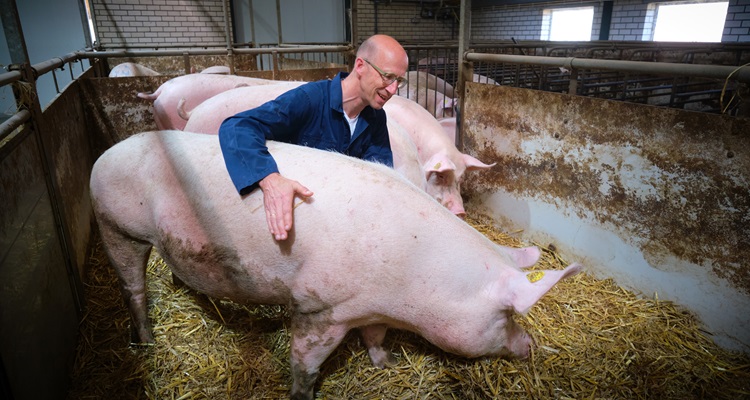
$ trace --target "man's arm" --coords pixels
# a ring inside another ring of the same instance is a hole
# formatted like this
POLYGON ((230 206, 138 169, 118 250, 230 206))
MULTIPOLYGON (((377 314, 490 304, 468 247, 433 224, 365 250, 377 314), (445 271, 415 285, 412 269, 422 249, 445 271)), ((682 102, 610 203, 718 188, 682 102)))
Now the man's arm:
POLYGON ((295 110, 304 110, 304 105, 295 93, 288 93, 255 109, 246 111, 225 119, 219 130, 219 139, 227 170, 233 183, 240 194, 245 195, 260 187, 263 192, 265 212, 269 230, 277 240, 285 240, 293 222, 293 203, 295 196, 309 197, 313 195, 311 191, 296 181, 285 178, 279 174, 276 163, 265 145, 266 139, 295 143, 295 134, 299 129, 295 126, 302 122, 301 115, 295 115, 295 110))

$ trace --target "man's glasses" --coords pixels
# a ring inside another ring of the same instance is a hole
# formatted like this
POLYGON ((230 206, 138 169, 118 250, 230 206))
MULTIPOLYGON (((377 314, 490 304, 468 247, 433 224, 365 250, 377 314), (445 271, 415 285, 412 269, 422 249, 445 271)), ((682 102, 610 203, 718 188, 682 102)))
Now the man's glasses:
POLYGON ((407 84, 407 79, 392 73, 387 73, 383 71, 378 67, 367 59, 365 58, 362 59, 375 69, 380 75, 382 79, 386 86, 390 86, 394 81, 398 82, 397 84, 398 88, 402 88, 407 84))

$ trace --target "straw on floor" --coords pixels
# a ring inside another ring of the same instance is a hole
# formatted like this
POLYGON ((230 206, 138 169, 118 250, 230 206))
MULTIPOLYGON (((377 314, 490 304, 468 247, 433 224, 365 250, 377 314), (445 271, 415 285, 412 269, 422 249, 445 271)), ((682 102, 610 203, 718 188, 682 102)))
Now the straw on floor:
MULTIPOLYGON (((532 336, 536 345, 529 360, 510 360, 495 358, 466 359, 441 351, 417 335, 389 329, 385 344, 399 360, 396 366, 381 370, 373 367, 357 335, 353 331, 324 364, 316 388, 316 397, 326 399, 750 399, 750 355, 723 350, 715 345, 692 314, 656 296, 638 296, 607 279, 599 280, 584 272, 555 286, 527 315, 515 318, 532 336)), ((170 271, 155 251, 148 266, 150 312, 156 343, 152 346, 129 346, 129 318, 120 295, 117 279, 100 246, 93 251, 86 283, 87 310, 80 328, 80 339, 68 399, 287 399, 290 386, 288 316, 285 307, 242 305, 212 299, 172 283, 170 271)), ((511 235, 499 231, 481 219, 467 220, 478 230, 498 244, 517 247, 526 245, 511 235)), ((533 269, 562 269, 567 263, 555 252, 545 248, 541 261, 533 269)))

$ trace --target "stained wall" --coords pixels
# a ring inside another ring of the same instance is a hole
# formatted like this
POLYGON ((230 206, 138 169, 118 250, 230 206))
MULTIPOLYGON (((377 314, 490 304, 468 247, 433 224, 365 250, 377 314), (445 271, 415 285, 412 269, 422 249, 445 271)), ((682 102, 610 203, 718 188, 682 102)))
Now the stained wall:
POLYGON ((625 286, 641 291, 645 296, 674 301, 697 313, 722 346, 750 348, 750 262, 750 120, 554 93, 468 83, 466 96, 464 141, 467 151, 485 162, 498 162, 492 171, 472 174, 465 188, 471 208, 491 215, 500 227, 508 231, 522 230, 522 237, 542 245, 552 245, 573 261, 582 261, 590 271, 602 277, 612 277, 625 286))

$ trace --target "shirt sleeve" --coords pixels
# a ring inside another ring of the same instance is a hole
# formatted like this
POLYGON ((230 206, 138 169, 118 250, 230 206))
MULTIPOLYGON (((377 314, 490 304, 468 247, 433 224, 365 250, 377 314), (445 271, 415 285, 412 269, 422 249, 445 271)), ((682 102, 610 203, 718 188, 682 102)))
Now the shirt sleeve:
POLYGON ((365 150, 363 157, 364 160, 376 162, 384 164, 390 167, 393 167, 393 156, 390 144, 387 126, 387 122, 384 111, 380 110, 382 113, 380 118, 376 118, 375 122, 371 126, 371 143, 365 150))
POLYGON ((283 94, 276 99, 268 102, 256 108, 239 113, 224 120, 219 129, 219 140, 228 173, 238 192, 242 195, 246 194, 258 187, 258 182, 270 174, 278 171, 278 167, 265 144, 266 140, 272 140, 290 143, 297 143, 297 134, 299 127, 303 123, 304 111, 308 108, 310 101, 304 92, 297 88, 283 94))

